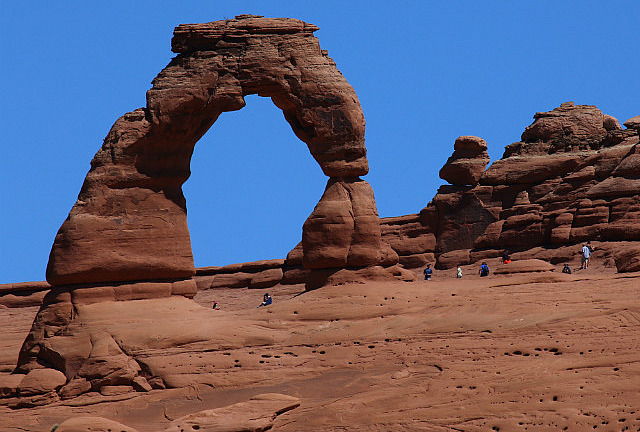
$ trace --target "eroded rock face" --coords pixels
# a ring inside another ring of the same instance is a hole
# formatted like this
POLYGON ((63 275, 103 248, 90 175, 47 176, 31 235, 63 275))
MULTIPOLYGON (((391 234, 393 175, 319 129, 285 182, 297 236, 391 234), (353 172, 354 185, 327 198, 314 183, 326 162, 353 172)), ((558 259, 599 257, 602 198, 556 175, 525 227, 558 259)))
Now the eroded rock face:
MULTIPOLYGON (((186 216, 186 204, 181 187, 190 175, 189 165, 194 145, 223 112, 237 110, 245 106, 244 95, 255 94, 270 98, 281 109, 295 134, 305 143, 325 174, 332 178, 354 179, 369 172, 364 141, 365 121, 357 96, 313 34, 317 27, 294 19, 241 16, 236 19, 200 24, 184 24, 175 29, 172 48, 178 54, 153 81, 153 86, 147 93, 147 106, 126 114, 116 121, 93 160, 77 201, 56 236, 47 270, 47 281, 56 286, 93 283, 190 278, 195 273, 186 216)), ((308 234, 305 248, 311 255, 304 262, 315 268, 329 262, 318 251, 325 236, 356 239, 348 248, 349 262, 365 265, 375 261, 371 255, 380 243, 374 224, 375 202, 366 182, 359 180, 349 193, 357 209, 373 209, 369 216, 358 215, 343 224, 320 226, 316 217, 311 227, 322 235, 308 234)), ((340 208, 332 220, 339 218, 340 208)))
POLYGON ((379 219, 371 186, 358 178, 349 179, 330 179, 320 201, 305 223, 303 229, 303 261, 305 268, 312 269, 354 267, 364 267, 378 264, 381 260, 381 239, 379 219))
MULTIPOLYGON (((564 248, 588 240, 602 242, 602 248, 607 249, 606 242, 638 241, 640 237, 640 148, 636 116, 625 123, 626 129, 622 129, 616 119, 603 113, 595 107, 568 102, 549 112, 536 114, 532 125, 525 129, 521 141, 507 146, 503 158, 495 162, 476 181, 467 163, 456 165, 460 161, 474 160, 458 156, 458 139, 453 155, 441 171, 441 177, 453 184, 440 187, 435 197, 419 214, 419 225, 409 229, 408 216, 389 219, 404 222, 392 224, 383 219, 383 237, 398 253, 400 262, 416 262, 418 250, 408 250, 407 245, 424 245, 419 252, 433 255, 438 268, 449 268, 499 256, 504 249, 521 253, 521 258, 534 258, 524 252, 539 247, 552 247, 545 258, 557 263, 567 259, 564 248)), ((615 257, 620 272, 635 268, 636 253, 631 250, 615 257)), ((480 155, 483 147, 475 145, 475 151, 480 155)))

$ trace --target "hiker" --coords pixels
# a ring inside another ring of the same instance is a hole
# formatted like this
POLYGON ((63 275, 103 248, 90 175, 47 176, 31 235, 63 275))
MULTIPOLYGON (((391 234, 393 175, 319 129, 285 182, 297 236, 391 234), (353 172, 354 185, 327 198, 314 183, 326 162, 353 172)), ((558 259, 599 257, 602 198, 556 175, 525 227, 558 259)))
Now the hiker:
POLYGON ((582 250, 581 253, 582 254, 581 259, 581 265, 580 269, 587 269, 589 264, 589 261, 591 253, 591 249, 587 244, 583 244, 582 250))
POLYGON ((502 256, 502 260, 503 264, 508 264, 512 262, 512 261, 510 258, 510 256, 507 250, 505 249, 503 252, 502 256))
POLYGON ((462 278, 462 270, 460 266, 458 266, 457 269, 456 278, 462 278))
POLYGON ((481 277, 484 277, 489 275, 489 268, 486 262, 483 262, 480 268, 479 273, 481 277))
POLYGON ((268 306, 268 305, 272 304, 272 297, 267 293, 265 293, 263 297, 263 301, 257 308, 264 306, 268 306))
POLYGON ((428 263, 426 267, 424 270, 424 279, 427 281, 431 280, 432 274, 433 274, 433 270, 430 267, 432 266, 429 264, 428 263))
POLYGON ((220 309, 217 301, 214 301, 212 307, 212 309, 217 310, 219 310, 220 309))
POLYGON ((570 274, 572 273, 568 263, 565 263, 563 268, 561 273, 570 274))

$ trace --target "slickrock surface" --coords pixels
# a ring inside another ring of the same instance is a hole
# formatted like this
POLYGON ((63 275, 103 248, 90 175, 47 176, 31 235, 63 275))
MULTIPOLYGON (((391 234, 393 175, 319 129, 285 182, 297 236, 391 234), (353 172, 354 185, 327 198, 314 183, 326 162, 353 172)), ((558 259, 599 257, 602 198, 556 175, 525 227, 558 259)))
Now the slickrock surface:
POLYGON ((324 200, 320 202, 310 221, 304 228, 305 265, 315 268, 373 265, 380 262, 380 232, 373 193, 367 182, 358 178, 369 170, 364 142, 365 120, 356 94, 313 34, 318 27, 295 19, 258 17, 245 15, 235 19, 199 24, 182 24, 175 29, 171 47, 178 55, 159 73, 147 95, 147 106, 125 114, 116 121, 93 160, 77 201, 59 231, 53 245, 47 270, 47 281, 56 286, 134 281, 189 279, 195 273, 186 216, 186 204, 181 187, 190 175, 189 165, 195 144, 223 112, 238 110, 245 106, 244 95, 255 94, 270 98, 283 112, 294 132, 307 146, 329 180, 324 200), (335 188, 344 190, 344 199, 335 201, 335 188), (328 249, 324 243, 327 238, 336 239, 328 249))
MULTIPOLYGON (((637 292, 640 273, 620 274, 596 258, 588 270, 577 270, 578 259, 570 259, 573 275, 560 274, 561 264, 552 272, 524 273, 478 277, 477 266, 463 266, 463 279, 455 279, 455 270, 435 270, 432 281, 367 283, 305 291, 303 285, 278 286, 267 289, 211 289, 198 292, 194 301, 183 297, 89 304, 78 308, 78 326, 68 331, 80 331, 82 323, 102 327, 108 341, 100 350, 117 349, 136 361, 153 390, 122 393, 93 389, 65 398, 48 394, 0 399, 0 431, 47 431, 73 417, 97 416, 141 432, 162 431, 181 418, 246 402, 259 394, 276 393, 299 399, 300 406, 274 417, 272 431, 328 430, 511 430, 515 431, 536 430, 637 430, 640 426, 640 390, 636 384, 640 368, 640 302, 637 292), (255 309, 267 290, 275 298, 272 306, 255 309), (166 314, 163 303, 170 304, 174 313, 166 314), (214 300, 220 304, 220 310, 210 309, 214 300)), ((0 310, 3 335, 15 320, 24 323, 25 332, 35 311, 31 308, 5 308, 0 310), (25 317, 7 316, 23 310, 25 317)), ((0 349, 16 354, 21 340, 0 338, 0 349)), ((239 424, 243 417, 237 412, 226 419, 239 424)), ((497 259, 487 260, 492 270, 500 267, 497 259)), ((96 351, 100 341, 86 341, 96 351)), ((0 383, 10 374, 0 373, 0 383)))

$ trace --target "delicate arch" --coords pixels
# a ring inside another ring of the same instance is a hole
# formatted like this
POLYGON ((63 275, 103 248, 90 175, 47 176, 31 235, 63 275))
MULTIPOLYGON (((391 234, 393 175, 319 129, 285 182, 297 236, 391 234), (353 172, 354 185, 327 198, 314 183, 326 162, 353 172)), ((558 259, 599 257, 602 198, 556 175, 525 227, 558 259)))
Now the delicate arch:
POLYGON ((369 172, 364 141, 365 121, 357 96, 313 34, 317 27, 294 19, 241 16, 233 20, 178 26, 173 33, 172 50, 179 54, 157 76, 147 94, 147 106, 126 114, 116 121, 93 160, 77 201, 56 236, 47 269, 47 280, 53 285, 64 285, 128 281, 189 278, 195 273, 186 216, 186 204, 181 187, 190 175, 189 165, 195 144, 223 112, 241 109, 245 105, 244 96, 251 94, 270 97, 283 112, 294 132, 305 143, 325 174, 330 177, 327 190, 332 204, 319 205, 305 225, 303 234, 306 266, 316 268, 373 265, 380 261, 380 230, 371 186, 357 177, 369 172), (333 193, 339 185, 343 192, 333 193))

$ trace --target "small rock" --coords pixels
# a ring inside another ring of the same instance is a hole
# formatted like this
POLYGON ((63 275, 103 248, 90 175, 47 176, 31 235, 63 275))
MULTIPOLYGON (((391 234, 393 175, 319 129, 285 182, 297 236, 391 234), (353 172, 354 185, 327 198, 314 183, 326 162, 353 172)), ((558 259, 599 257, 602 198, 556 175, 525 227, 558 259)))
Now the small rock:
POLYGON ((112 396, 124 394, 128 393, 133 392, 133 387, 125 385, 116 385, 112 386, 108 385, 100 388, 100 393, 104 396, 112 396))
POLYGON ((72 379, 69 383, 62 387, 59 392, 61 399, 67 399, 72 398, 84 393, 88 392, 91 388, 91 384, 87 380, 83 378, 75 378, 77 379, 72 379))
POLYGON ((158 377, 153 377, 148 380, 148 383, 151 385, 152 389, 166 389, 166 386, 162 378, 158 377))
POLYGON ((138 376, 133 379, 132 385, 133 383, 133 388, 138 392, 147 392, 152 390, 152 386, 150 384, 145 378, 141 376, 138 376))

